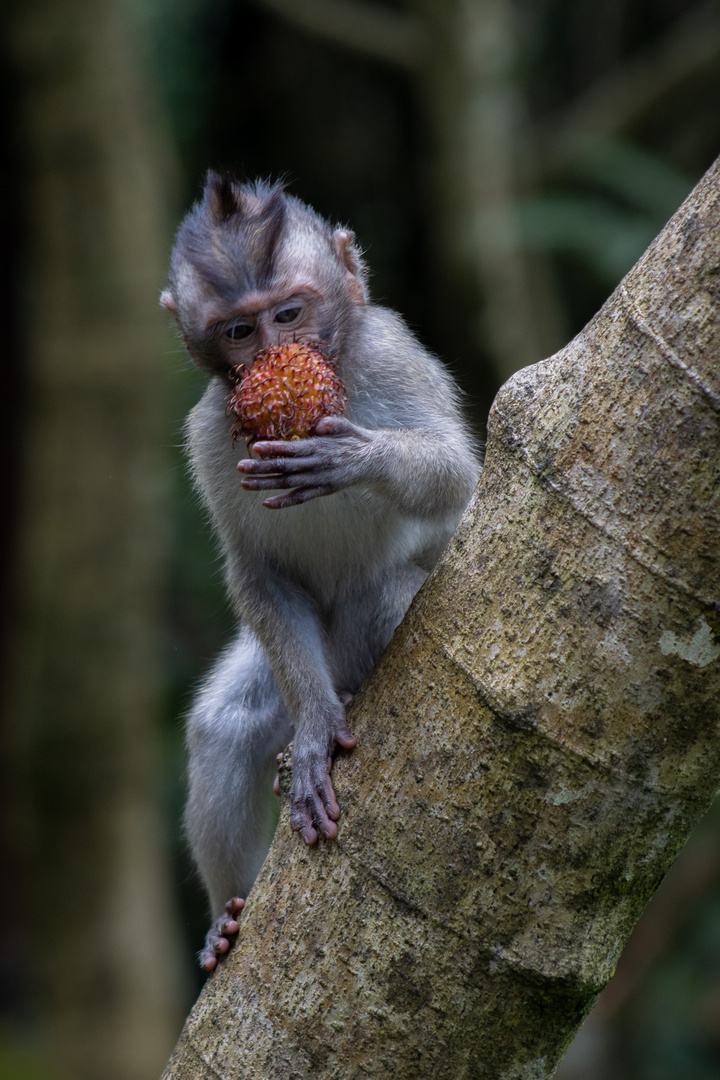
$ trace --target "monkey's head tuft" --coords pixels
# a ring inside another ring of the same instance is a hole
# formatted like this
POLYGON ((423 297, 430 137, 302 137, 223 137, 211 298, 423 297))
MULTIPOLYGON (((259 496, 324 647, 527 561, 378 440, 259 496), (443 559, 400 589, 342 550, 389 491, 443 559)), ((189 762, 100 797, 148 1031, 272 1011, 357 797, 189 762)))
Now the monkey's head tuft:
POLYGON ((203 200, 209 213, 220 225, 242 211, 242 191, 239 185, 227 176, 223 176, 211 170, 207 174, 203 200))

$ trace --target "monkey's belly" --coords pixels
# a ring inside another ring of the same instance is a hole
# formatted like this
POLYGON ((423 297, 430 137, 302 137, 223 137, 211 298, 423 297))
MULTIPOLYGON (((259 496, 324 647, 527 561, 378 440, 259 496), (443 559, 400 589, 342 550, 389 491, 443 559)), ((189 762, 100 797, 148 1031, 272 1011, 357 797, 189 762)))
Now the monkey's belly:
POLYGON ((392 513, 379 499, 363 489, 353 489, 314 499, 302 505, 281 510, 268 510, 258 498, 251 510, 246 502, 237 539, 239 545, 250 542, 266 556, 291 572, 295 571, 307 583, 315 582, 322 592, 344 590, 349 580, 375 577, 379 570, 403 566, 412 562, 427 544, 427 528, 424 523, 392 513))

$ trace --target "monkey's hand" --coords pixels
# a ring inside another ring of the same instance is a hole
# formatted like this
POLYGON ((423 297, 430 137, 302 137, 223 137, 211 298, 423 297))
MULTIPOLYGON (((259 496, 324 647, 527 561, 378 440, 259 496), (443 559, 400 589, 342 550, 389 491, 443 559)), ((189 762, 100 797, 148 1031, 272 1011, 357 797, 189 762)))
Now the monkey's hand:
POLYGON ((335 796, 330 777, 333 753, 340 747, 351 749, 356 745, 356 738, 347 730, 343 707, 338 705, 337 714, 327 718, 327 724, 318 724, 316 716, 307 725, 300 724, 293 743, 292 756, 292 780, 290 792, 290 824, 293 831, 299 832, 305 844, 309 846, 317 843, 318 834, 330 840, 336 837, 338 829, 336 822, 340 815, 340 809, 335 796))
POLYGON ((314 437, 292 441, 257 441, 252 449, 261 460, 251 458, 240 460, 238 470, 243 474, 242 487, 249 490, 292 489, 287 494, 274 496, 265 500, 263 505, 268 508, 279 509, 299 504, 321 496, 327 495, 365 479, 369 469, 374 432, 358 427, 342 417, 325 417, 317 423, 314 437))

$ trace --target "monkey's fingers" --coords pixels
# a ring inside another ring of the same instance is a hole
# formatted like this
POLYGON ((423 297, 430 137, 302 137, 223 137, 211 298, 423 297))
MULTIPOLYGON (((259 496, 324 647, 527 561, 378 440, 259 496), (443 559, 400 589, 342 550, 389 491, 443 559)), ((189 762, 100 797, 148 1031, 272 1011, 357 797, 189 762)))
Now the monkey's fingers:
MULTIPOLYGON (((313 445, 312 439, 297 439, 290 441, 277 440, 269 441, 259 441, 253 444, 252 452, 261 458, 289 458, 307 456, 309 448, 313 445)), ((251 461, 255 459, 249 458, 242 461, 251 461)))
POLYGON ((267 490, 281 488, 317 486, 320 478, 312 473, 301 473, 297 475, 275 475, 264 477, 243 478, 240 485, 246 490, 267 490))
POLYGON ((336 822, 340 812, 328 773, 323 769, 324 776, 316 778, 314 784, 311 780, 309 785, 315 789, 308 792, 302 781, 298 783, 298 790, 305 788, 307 793, 295 797, 291 796, 291 805, 290 824, 293 831, 298 832, 306 845, 311 846, 316 843, 319 834, 328 839, 335 839, 338 829, 336 822))
POLYGON ((314 498, 325 496, 331 494, 335 489, 329 486, 323 485, 319 486, 302 488, 295 488, 286 494, 275 496, 264 500, 263 504, 266 508, 275 509, 281 509, 287 507, 301 504, 314 498))
POLYGON ((303 803, 299 803, 291 808, 290 821, 290 825, 293 832, 298 832, 306 846, 311 846, 315 845, 318 839, 318 832, 314 825, 314 814, 312 810, 303 803))
POLYGON ((328 436, 356 436, 364 437, 368 433, 344 417, 334 416, 325 416, 318 421, 314 428, 314 434, 319 437, 328 436))
POLYGON ((290 822, 292 830, 300 833, 302 839, 306 846, 316 845, 319 835, 329 840, 333 839, 337 836, 338 826, 319 800, 316 801, 312 810, 305 808, 291 815, 290 822))
POLYGON ((256 478, 243 478, 241 482, 241 487, 245 490, 266 490, 276 488, 288 488, 294 486, 296 482, 294 478, 290 478, 283 475, 274 475, 270 477, 256 478))
POLYGON ((337 802, 331 780, 328 774, 326 785, 323 789, 323 809, 334 827, 334 831, 333 835, 337 835, 337 827, 335 823, 340 816, 340 807, 337 802))
POLYGON ((306 455, 300 458, 284 458, 256 461, 252 459, 242 459, 238 464, 237 468, 240 473, 256 476, 279 476, 313 471, 327 463, 317 455, 306 455))

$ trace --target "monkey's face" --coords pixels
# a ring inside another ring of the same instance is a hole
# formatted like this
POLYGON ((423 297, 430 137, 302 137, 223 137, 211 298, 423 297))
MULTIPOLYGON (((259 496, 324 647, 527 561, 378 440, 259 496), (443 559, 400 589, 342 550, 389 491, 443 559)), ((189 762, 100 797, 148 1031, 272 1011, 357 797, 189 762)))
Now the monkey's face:
POLYGON ((228 375, 241 364, 249 367, 259 352, 290 342, 306 343, 322 341, 329 343, 336 336, 330 309, 318 287, 313 284, 295 282, 290 288, 246 294, 235 305, 217 301, 207 306, 199 335, 193 326, 185 335, 186 346, 197 363, 219 374, 228 375))
POLYGON ((249 365, 258 352, 292 341, 307 342, 322 340, 321 324, 326 322, 323 299, 316 289, 308 286, 304 288, 296 288, 288 296, 283 293, 258 294, 244 298, 242 304, 227 317, 219 320, 207 329, 220 347, 230 366, 235 367, 239 364, 249 365))
POLYGON ((280 273, 270 287, 243 293, 238 289, 235 297, 222 297, 202 280, 192 267, 187 266, 177 303, 173 295, 163 301, 176 315, 191 355, 198 364, 216 373, 227 376, 242 363, 248 368, 259 352, 290 342, 309 343, 323 341, 334 356, 338 354, 341 338, 352 310, 358 303, 352 289, 348 287, 348 276, 333 259, 333 275, 318 273, 311 262, 302 273, 280 273))

